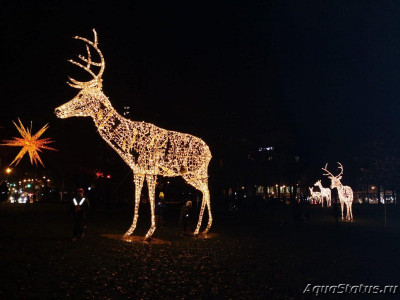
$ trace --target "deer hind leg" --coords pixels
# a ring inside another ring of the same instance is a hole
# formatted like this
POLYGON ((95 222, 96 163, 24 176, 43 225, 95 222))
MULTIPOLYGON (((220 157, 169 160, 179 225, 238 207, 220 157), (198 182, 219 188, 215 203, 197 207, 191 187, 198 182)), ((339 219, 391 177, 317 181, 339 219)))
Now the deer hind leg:
POLYGON ((351 202, 347 202, 347 217, 348 221, 352 221, 353 217, 352 216, 352 204, 351 202))
POLYGON ((135 191, 135 202, 134 215, 132 224, 128 230, 124 235, 124 237, 127 237, 131 235, 136 228, 138 217, 138 213, 142 188, 143 187, 144 175, 143 175, 137 174, 139 175, 134 175, 135 191))
POLYGON ((155 221, 155 189, 156 181, 157 177, 154 175, 147 175, 146 178, 147 183, 148 187, 149 198, 151 210, 151 226, 145 237, 145 241, 146 240, 150 239, 154 232, 156 228, 155 221))
POLYGON ((208 232, 212 224, 213 219, 212 216, 211 210, 210 199, 208 187, 208 183, 206 187, 207 192, 206 195, 208 213, 208 217, 209 217, 206 229, 202 232, 205 234, 208 232))
POLYGON ((341 207, 341 212, 342 220, 344 220, 343 212, 344 208, 344 202, 342 201, 340 201, 341 207))
POLYGON ((194 187, 198 190, 202 192, 203 197, 202 198, 202 202, 200 210, 198 222, 196 228, 194 232, 194 235, 198 235, 201 225, 205 207, 207 204, 209 215, 209 219, 207 227, 204 232, 207 233, 211 226, 212 222, 212 217, 210 207, 210 200, 208 186, 208 180, 206 179, 200 179, 185 177, 187 178, 184 178, 188 184, 192 185, 194 187))
POLYGON ((352 222, 353 220, 352 207, 352 203, 351 201, 349 206, 350 208, 350 216, 352 222))

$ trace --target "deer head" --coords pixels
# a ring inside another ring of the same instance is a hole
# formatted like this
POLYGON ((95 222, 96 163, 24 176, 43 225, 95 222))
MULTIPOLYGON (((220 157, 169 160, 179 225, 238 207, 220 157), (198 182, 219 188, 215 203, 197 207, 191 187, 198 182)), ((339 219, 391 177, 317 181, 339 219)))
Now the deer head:
POLYGON ((342 179, 343 169, 343 168, 342 164, 338 162, 340 170, 341 170, 339 174, 335 176, 330 172, 327 169, 327 165, 329 164, 326 164, 324 168, 322 168, 326 173, 322 175, 329 176, 327 177, 331 179, 331 189, 336 188, 340 188, 342 185, 340 180, 342 179))
POLYGON ((85 38, 77 36, 73 38, 86 42, 87 58, 81 55, 77 56, 87 65, 71 60, 68 61, 87 71, 87 72, 94 78, 86 82, 81 82, 69 77, 70 82, 67 82, 71 87, 80 89, 78 95, 68 102, 56 108, 55 111, 56 116, 60 118, 66 118, 76 116, 94 116, 99 110, 112 105, 102 91, 102 77, 105 67, 105 62, 102 53, 98 47, 97 32, 93 29, 94 36, 94 40, 93 42, 85 38), (90 46, 96 50, 100 58, 101 62, 96 62, 92 61, 90 50, 90 46), (91 70, 91 66, 101 67, 97 75, 91 70))
POLYGON ((321 186, 321 180, 319 180, 313 185, 316 186, 321 186))

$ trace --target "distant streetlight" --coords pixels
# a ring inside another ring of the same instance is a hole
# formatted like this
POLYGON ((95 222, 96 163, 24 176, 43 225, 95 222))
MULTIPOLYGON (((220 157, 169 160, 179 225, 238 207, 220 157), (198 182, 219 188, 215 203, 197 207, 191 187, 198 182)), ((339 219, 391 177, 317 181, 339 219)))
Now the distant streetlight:
POLYGON ((6 170, 6 173, 9 174, 12 172, 12 169, 8 167, 6 170))

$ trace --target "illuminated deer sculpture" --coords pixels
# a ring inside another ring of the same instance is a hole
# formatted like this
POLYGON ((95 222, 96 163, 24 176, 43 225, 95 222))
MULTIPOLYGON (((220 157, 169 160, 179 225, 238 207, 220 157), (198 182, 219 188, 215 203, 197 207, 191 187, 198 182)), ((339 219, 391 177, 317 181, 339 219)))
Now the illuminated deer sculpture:
POLYGON ((343 172, 343 167, 341 163, 337 163, 339 164, 340 171, 341 170, 339 175, 335 176, 327 170, 327 165, 329 164, 326 164, 324 168, 322 168, 326 173, 324 175, 331 179, 331 189, 336 188, 337 188, 341 207, 342 221, 344 218, 343 214, 344 204, 346 204, 346 220, 351 221, 353 220, 352 208, 353 198, 353 192, 350 186, 343 186, 340 180, 341 180, 343 172))
POLYGON ((311 187, 309 187, 310 192, 311 196, 312 199, 318 203, 322 200, 321 194, 320 192, 316 192, 312 190, 314 189, 311 187))
POLYGON ((151 226, 144 239, 150 239, 156 228, 154 214, 155 208, 155 189, 157 176, 181 176, 184 180, 202 193, 203 197, 198 222, 194 234, 198 235, 206 205, 208 210, 208 223, 204 233, 208 232, 212 223, 212 218, 208 185, 208 164, 212 157, 209 148, 205 142, 199 138, 188 134, 163 129, 149 123, 134 121, 125 118, 118 114, 107 97, 102 90, 102 77, 105 67, 105 62, 102 53, 98 47, 97 31, 93 30, 94 34, 94 42, 78 36, 74 38, 86 42, 87 57, 78 55, 82 62, 69 61, 85 70, 94 78, 90 81, 81 82, 69 77, 68 85, 81 90, 76 97, 55 109, 55 113, 59 118, 78 117, 92 117, 100 135, 122 158, 133 171, 135 188, 135 203, 133 221, 124 237, 131 235, 135 229, 137 224, 140 198, 143 185, 145 178, 148 186, 151 214, 151 226), (101 62, 92 61, 90 47, 96 50, 101 62), (101 68, 96 75, 93 71, 92 66, 101 68))
POLYGON ((328 207, 331 206, 331 189, 329 188, 324 188, 321 183, 321 180, 318 180, 314 185, 314 186, 318 186, 321 192, 321 200, 322 208, 324 203, 324 198, 326 199, 326 203, 328 207))

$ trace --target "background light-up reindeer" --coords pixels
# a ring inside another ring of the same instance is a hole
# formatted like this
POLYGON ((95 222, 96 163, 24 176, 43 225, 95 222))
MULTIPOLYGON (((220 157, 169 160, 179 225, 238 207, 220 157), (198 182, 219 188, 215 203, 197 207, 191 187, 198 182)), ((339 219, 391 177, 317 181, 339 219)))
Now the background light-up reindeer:
POLYGON ((346 205, 346 220, 352 221, 353 219, 352 210, 353 196, 353 192, 350 186, 343 186, 341 182, 343 172, 343 168, 342 164, 338 162, 340 170, 341 170, 339 175, 335 176, 327 170, 327 165, 329 164, 326 164, 324 168, 321 169, 328 173, 324 174, 324 175, 331 179, 331 189, 336 188, 337 188, 338 192, 338 194, 341 206, 342 220, 344 219, 343 213, 344 205, 345 203, 346 205))
POLYGON ((86 42, 87 58, 80 55, 81 63, 69 60, 74 64, 85 70, 94 78, 90 81, 82 82, 70 78, 69 85, 80 90, 76 97, 55 109, 55 113, 59 118, 78 117, 92 117, 100 135, 122 158, 133 171, 135 187, 135 203, 133 223, 123 237, 130 236, 136 227, 142 186, 145 178, 147 182, 151 211, 151 226, 144 239, 150 238, 156 229, 154 213, 155 207, 155 190, 157 175, 166 176, 181 176, 186 182, 202 192, 203 197, 198 222, 194 232, 196 236, 199 232, 205 207, 208 207, 208 223, 204 233, 209 232, 212 222, 208 184, 208 164, 212 157, 209 148, 204 141, 197 137, 187 134, 166 130, 149 123, 133 121, 125 118, 118 114, 112 106, 109 100, 102 90, 102 77, 105 67, 105 62, 102 53, 98 47, 97 33, 94 29, 94 42, 78 36, 74 38, 86 42), (90 50, 90 46, 96 50, 100 58, 100 62, 92 61, 90 50), (97 75, 89 68, 93 66, 101 68, 97 75))
POLYGON ((311 197, 315 202, 320 203, 318 202, 322 201, 321 193, 319 192, 317 192, 313 191, 313 187, 309 187, 310 192, 311 196, 311 197))
POLYGON ((321 183, 321 180, 318 180, 314 185, 314 186, 318 186, 321 192, 321 200, 322 208, 324 203, 324 198, 326 199, 326 203, 328 207, 331 206, 331 189, 329 188, 324 188, 321 183))

